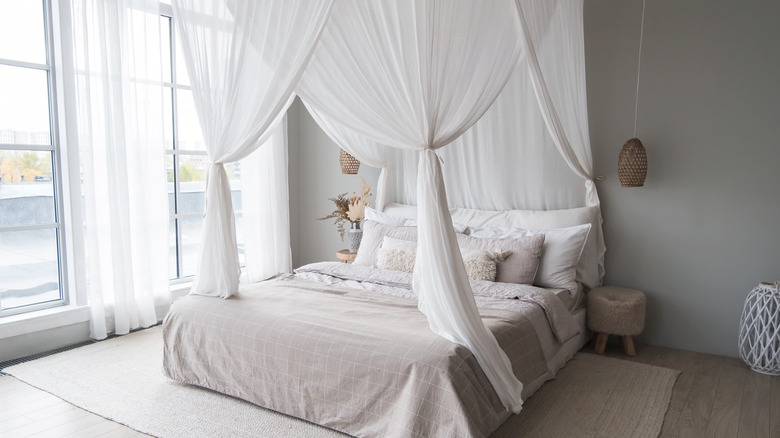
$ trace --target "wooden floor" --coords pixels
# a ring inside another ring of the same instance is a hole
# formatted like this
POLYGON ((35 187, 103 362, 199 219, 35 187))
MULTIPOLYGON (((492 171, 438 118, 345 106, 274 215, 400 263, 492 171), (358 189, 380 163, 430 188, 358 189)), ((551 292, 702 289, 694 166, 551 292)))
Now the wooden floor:
MULTIPOLYGON (((645 345, 637 345, 637 356, 633 358, 625 357, 620 343, 610 343, 604 355, 675 369, 682 371, 675 385, 660 437, 701 437, 780 438, 780 377, 774 377, 754 372, 738 358, 718 356, 668 348, 645 345)), ((593 351, 593 345, 587 345, 582 351, 593 351)))
MULTIPOLYGON (((741 361, 737 359, 653 346, 637 345, 637 357, 629 358, 624 355, 620 345, 610 343, 604 355, 681 370, 682 372, 675 385, 670 405, 664 421, 661 437, 711 437, 780 438, 780 377, 772 377, 753 372, 741 361)), ((78 408, 53 396, 7 376, 0 378, 0 437, 112 437, 144 437, 148 436, 78 408)), ((589 344, 582 351, 593 352, 593 347, 589 344)))
POLYGON ((54 396, 23 383, 10 376, 0 377, 0 437, 6 438, 25 437, 60 437, 86 438, 101 437, 110 438, 149 437, 134 430, 96 415, 72 405, 54 396))

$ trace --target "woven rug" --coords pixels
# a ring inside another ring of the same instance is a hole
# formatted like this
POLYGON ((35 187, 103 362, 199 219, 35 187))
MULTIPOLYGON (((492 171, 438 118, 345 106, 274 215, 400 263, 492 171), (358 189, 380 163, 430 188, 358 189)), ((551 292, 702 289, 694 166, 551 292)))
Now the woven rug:
POLYGON ((658 437, 671 399, 673 387, 681 371, 579 352, 558 374, 554 380, 548 382, 524 404, 522 412, 509 418, 492 436, 496 438, 523 437, 658 437))
MULTIPOLYGON (((162 338, 160 326, 93 344, 7 368, 4 372, 82 408, 147 434, 159 437, 345 437, 341 433, 272 411, 211 391, 171 381, 162 375, 162 338)), ((658 437, 678 371, 580 353, 559 374, 555 380, 547 383, 525 404, 523 412, 510 418, 494 435, 502 437, 564 437, 569 436, 658 437)))

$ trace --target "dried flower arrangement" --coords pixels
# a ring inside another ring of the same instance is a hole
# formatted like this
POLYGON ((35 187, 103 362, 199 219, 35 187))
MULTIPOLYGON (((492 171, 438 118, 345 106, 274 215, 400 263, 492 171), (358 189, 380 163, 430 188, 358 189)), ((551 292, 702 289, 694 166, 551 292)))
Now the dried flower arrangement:
POLYGON ((353 196, 347 198, 347 193, 343 193, 334 198, 327 198, 334 202, 336 209, 327 216, 317 219, 322 220, 335 219, 334 223, 339 233, 342 240, 344 240, 345 231, 345 221, 358 222, 364 218, 365 214, 365 208, 369 206, 368 198, 372 197, 371 189, 363 177, 361 177, 360 194, 353 192, 353 196))

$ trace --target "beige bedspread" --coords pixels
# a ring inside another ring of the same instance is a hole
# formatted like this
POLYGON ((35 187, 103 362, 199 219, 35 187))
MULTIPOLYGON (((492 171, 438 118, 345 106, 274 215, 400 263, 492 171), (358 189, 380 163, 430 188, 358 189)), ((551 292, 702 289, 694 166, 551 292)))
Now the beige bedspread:
MULTIPOLYGON (((189 295, 174 303, 164 322, 164 371, 171 379, 208 388, 340 431, 362 437, 445 437, 486 436, 498 427, 508 415, 472 354, 465 348, 437 336, 430 331, 426 318, 416 309, 416 300, 319 284, 290 277, 240 287, 238 295, 226 300, 189 295)), ((529 382, 549 372, 536 330, 551 330, 543 308, 525 304, 522 313, 508 310, 481 308, 480 312, 485 322, 512 361, 515 373, 522 382, 529 382), (548 327, 536 327, 542 319, 548 327)))

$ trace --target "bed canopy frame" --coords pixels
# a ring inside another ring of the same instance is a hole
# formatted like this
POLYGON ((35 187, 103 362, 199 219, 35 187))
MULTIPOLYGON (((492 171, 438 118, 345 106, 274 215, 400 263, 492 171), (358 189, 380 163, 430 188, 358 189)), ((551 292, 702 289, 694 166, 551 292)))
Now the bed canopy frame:
MULTIPOLYGON (((460 206, 488 208, 558 208, 588 206, 598 210, 599 201, 594 181, 587 120, 582 25, 582 0, 511 0, 493 1, 401 0, 374 2, 359 0, 173 0, 174 11, 210 162, 202 245, 193 294, 229 297, 238 290, 239 268, 233 211, 224 164, 246 157, 268 139, 297 94, 318 123, 339 145, 366 164, 383 169, 377 189, 377 207, 381 209, 389 197, 417 203, 419 236, 413 285, 419 306, 435 333, 472 351, 508 411, 520 412, 522 385, 513 374, 509 360, 480 319, 453 230, 447 191, 460 206), (508 191, 508 203, 496 188, 521 186, 512 172, 495 171, 496 157, 529 178, 557 185, 540 193, 508 191), (575 177, 549 178, 530 158, 554 149, 575 177), (546 131, 523 130, 533 140, 520 144, 495 142, 499 134, 543 121, 546 131), (494 196, 477 206, 466 187, 483 182, 494 196), (446 156, 447 174, 442 171, 442 147, 454 153, 446 156), (513 121, 520 116, 538 121, 522 125, 513 121), (405 171, 391 183, 390 169, 405 171), (416 191, 410 190, 409 177, 416 178, 416 191), (530 101, 538 110, 527 111, 530 101)), ((603 277, 603 242, 600 225, 594 230, 598 235, 601 271, 603 277)))

